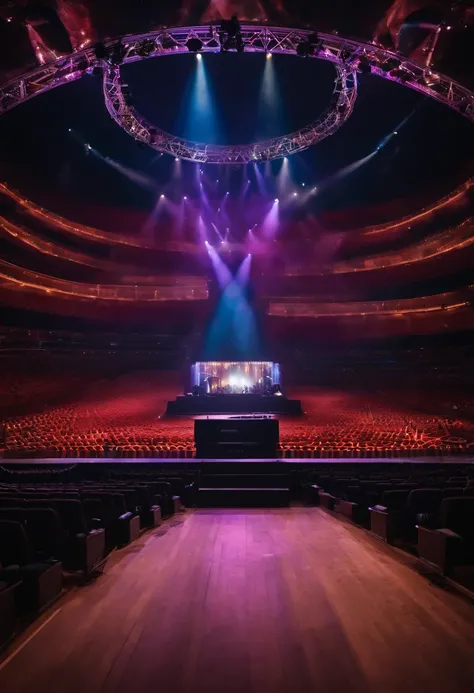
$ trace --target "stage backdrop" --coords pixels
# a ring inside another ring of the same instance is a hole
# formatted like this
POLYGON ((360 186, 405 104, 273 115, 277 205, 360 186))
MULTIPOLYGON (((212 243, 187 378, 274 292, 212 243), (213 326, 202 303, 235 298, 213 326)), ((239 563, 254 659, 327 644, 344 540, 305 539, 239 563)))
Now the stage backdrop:
POLYGON ((191 366, 191 386, 203 387, 209 395, 225 389, 235 392, 242 392, 246 390, 267 390, 276 385, 281 385, 280 365, 269 361, 198 361, 191 366))

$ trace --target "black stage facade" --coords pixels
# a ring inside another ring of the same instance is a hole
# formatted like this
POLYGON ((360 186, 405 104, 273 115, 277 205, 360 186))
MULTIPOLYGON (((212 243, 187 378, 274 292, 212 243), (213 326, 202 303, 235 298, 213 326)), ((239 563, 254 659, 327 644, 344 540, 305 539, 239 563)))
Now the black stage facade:
POLYGON ((271 396, 248 394, 212 394, 199 396, 189 395, 180 395, 173 401, 167 403, 166 416, 186 416, 213 414, 273 414, 299 416, 303 415, 301 401, 289 399, 283 396, 271 396))

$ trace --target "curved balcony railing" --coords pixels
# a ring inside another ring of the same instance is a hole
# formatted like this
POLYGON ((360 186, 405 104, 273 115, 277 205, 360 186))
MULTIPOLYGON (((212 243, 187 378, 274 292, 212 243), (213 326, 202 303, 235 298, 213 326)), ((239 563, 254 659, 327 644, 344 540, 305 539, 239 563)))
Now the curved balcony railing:
POLYGON ((275 317, 297 318, 360 317, 370 316, 374 317, 389 316, 393 317, 459 310, 470 306, 474 297, 474 285, 463 291, 449 292, 426 297, 386 301, 331 303, 321 303, 295 298, 290 301, 280 300, 275 300, 270 303, 267 315, 275 317))
POLYGON ((305 263, 292 264, 285 271, 285 276, 321 276, 331 274, 345 274, 387 269, 402 265, 407 265, 428 260, 447 253, 463 249, 474 244, 474 218, 470 218, 455 228, 435 235, 403 249, 395 252, 360 258, 342 262, 337 262, 330 266, 324 266, 305 263))
POLYGON ((193 285, 179 285, 179 277, 175 277, 175 284, 157 286, 98 285, 63 280, 40 274, 34 272, 0 260, 0 287, 28 291, 39 291, 48 294, 79 299, 96 299, 111 301, 144 302, 207 300, 209 295, 207 286, 200 281, 193 285))

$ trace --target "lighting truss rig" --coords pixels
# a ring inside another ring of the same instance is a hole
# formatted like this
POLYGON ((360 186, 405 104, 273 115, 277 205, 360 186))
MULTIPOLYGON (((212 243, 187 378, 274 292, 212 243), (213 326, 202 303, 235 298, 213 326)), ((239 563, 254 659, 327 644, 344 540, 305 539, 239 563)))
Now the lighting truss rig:
POLYGON ((308 30, 243 24, 239 29, 245 52, 267 52, 327 60, 335 65, 336 75, 334 91, 328 108, 319 119, 296 132, 266 141, 240 146, 222 146, 196 143, 169 134, 145 120, 132 106, 120 78, 120 64, 191 51, 218 52, 223 49, 219 29, 209 25, 189 27, 164 28, 147 34, 126 36, 105 42, 99 52, 92 47, 41 67, 3 85, 0 89, 0 114, 33 97, 94 72, 103 73, 103 87, 107 109, 116 122, 138 141, 176 157, 202 163, 242 164, 280 158, 306 149, 339 129, 351 114, 357 97, 357 73, 371 73, 383 78, 400 83, 448 106, 470 120, 474 120, 474 94, 450 78, 375 45, 346 39, 338 35, 316 34, 308 30))

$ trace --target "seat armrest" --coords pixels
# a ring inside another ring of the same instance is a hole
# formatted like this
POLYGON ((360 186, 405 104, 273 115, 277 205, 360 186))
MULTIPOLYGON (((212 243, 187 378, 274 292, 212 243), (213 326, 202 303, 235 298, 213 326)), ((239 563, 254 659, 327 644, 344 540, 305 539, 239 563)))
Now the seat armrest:
POLYGON ((418 544, 417 542, 418 555, 423 559, 434 565, 444 574, 448 574, 455 563, 455 558, 463 539, 457 534, 448 529, 430 529, 419 525, 417 526, 418 536, 418 544))
POLYGON ((132 513, 129 511, 119 516, 118 520, 124 522, 128 520, 132 517, 132 513))
POLYGON ((386 542, 390 542, 392 539, 392 535, 391 530, 392 526, 389 514, 386 507, 377 505, 373 507, 369 507, 370 517, 370 528, 372 533, 386 542))
POLYGON ((437 530, 437 531, 441 533, 445 536, 449 538, 456 539, 461 539, 462 541, 462 537, 458 534, 447 528, 441 528, 437 530))

